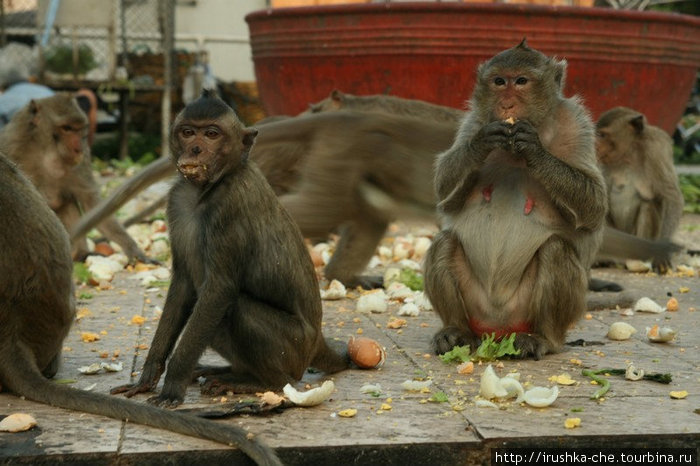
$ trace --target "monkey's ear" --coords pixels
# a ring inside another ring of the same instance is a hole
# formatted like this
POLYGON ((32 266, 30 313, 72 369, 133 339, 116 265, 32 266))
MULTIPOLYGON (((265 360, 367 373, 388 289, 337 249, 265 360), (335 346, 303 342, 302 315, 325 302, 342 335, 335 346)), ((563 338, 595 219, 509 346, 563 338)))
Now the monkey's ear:
POLYGON ((554 79, 558 86, 560 90, 563 90, 564 85, 566 76, 567 63, 568 62, 564 59, 558 61, 553 59, 553 64, 555 71, 554 79))
POLYGON ((32 99, 29 104, 29 111, 32 116, 32 117, 31 121, 32 125, 37 126, 39 123, 39 105, 36 101, 35 99, 32 99))
POLYGON ((340 90, 336 89, 334 89, 331 93, 331 99, 339 102, 343 100, 344 95, 340 90))
POLYGON ((526 41, 526 37, 523 37, 522 41, 521 42, 518 46, 518 48, 529 49, 529 47, 526 41))
POLYGON ((629 122, 634 129, 636 133, 642 133, 644 129, 646 122, 645 117, 642 113, 640 115, 633 117, 629 122))
POLYGON ((248 150, 251 148, 258 133, 258 130, 254 128, 245 128, 242 132, 242 140, 244 147, 248 150))

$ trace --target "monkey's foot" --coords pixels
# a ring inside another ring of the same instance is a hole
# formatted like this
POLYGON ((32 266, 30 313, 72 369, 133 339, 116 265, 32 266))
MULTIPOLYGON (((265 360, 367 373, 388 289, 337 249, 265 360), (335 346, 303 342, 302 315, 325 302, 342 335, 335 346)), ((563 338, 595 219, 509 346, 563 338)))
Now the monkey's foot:
POLYGON ((548 353, 550 348, 549 344, 543 338, 533 334, 521 333, 517 333, 515 338, 514 345, 515 348, 520 350, 519 358, 532 358, 538 361, 544 355, 548 353))
POLYGON ((602 279, 590 278, 589 281, 588 288, 590 291, 601 292, 605 291, 614 292, 618 292, 623 291, 623 287, 615 282, 603 280, 602 279))
POLYGON ((213 366, 197 365, 193 373, 192 380, 196 380, 201 377, 205 377, 213 375, 218 375, 232 372, 231 366, 213 366))
POLYGON ((224 395, 230 392, 235 393, 254 393, 277 389, 282 387, 263 386, 249 377, 245 378, 240 374, 229 373, 215 376, 210 376, 205 378, 204 382, 200 384, 200 392, 205 395, 212 396, 219 396, 224 395))
POLYGON ((383 285, 383 276, 357 276, 350 279, 340 280, 346 287, 350 288, 354 288, 358 286, 368 290, 377 288, 381 288, 383 285))
POLYGON ((452 350, 456 346, 460 346, 469 345, 471 349, 475 349, 481 344, 481 339, 475 335, 470 331, 464 331, 452 326, 448 326, 443 328, 434 335, 431 345, 436 354, 442 354, 452 350))
POLYGON ((160 394, 147 399, 147 402, 153 405, 163 408, 174 408, 178 406, 184 402, 184 395, 169 394, 162 392, 160 394))

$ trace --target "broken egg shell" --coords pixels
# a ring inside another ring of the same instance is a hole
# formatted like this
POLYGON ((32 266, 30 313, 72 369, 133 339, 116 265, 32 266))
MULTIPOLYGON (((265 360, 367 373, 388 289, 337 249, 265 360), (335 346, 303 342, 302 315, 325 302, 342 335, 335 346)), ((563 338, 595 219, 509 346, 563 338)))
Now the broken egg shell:
POLYGON ((559 392, 558 386, 556 385, 550 388, 546 387, 533 387, 525 392, 523 396, 523 401, 529 405, 535 407, 546 407, 551 405, 557 399, 559 392))
POLYGON ((649 340, 653 342, 668 342, 672 341, 675 337, 677 332, 669 327, 665 327, 661 328, 657 325, 655 325, 650 328, 648 326, 646 329, 646 334, 649 340))
POLYGON ((433 381, 430 379, 421 381, 415 380, 407 380, 402 382, 401 386, 403 390, 410 391, 421 391, 428 388, 432 385, 433 381))
POLYGON ((372 312, 377 313, 385 313, 388 307, 387 300, 388 298, 383 289, 371 292, 367 293, 359 297, 356 303, 356 311, 363 313, 368 313, 372 312))
POLYGON ((109 372, 118 372, 123 370, 123 364, 120 360, 119 362, 111 363, 106 363, 104 362, 100 363, 100 367, 106 371, 109 372))
POLYGON ((638 370, 633 364, 629 364, 627 368, 626 367, 625 378, 628 380, 635 381, 640 380, 643 378, 644 374, 644 370, 640 369, 638 370))
POLYGON ((402 305, 397 313, 400 316, 408 316, 415 317, 420 314, 420 308, 414 303, 410 302, 402 305))
POLYGON ((321 299, 326 300, 333 300, 344 299, 347 295, 347 291, 345 286, 339 281, 334 279, 332 280, 327 289, 320 290, 321 299))
POLYGON ((366 369, 377 368, 384 364, 386 356, 384 348, 376 341, 372 339, 364 337, 350 337, 347 346, 348 354, 351 359, 359 368, 366 369))
POLYGON ((657 303, 651 299, 647 297, 643 297, 638 300, 633 309, 637 312, 641 312, 660 313, 664 312, 664 308, 663 308, 657 303))
POLYGON ((494 408, 498 409, 500 407, 494 403, 488 400, 479 399, 475 401, 475 406, 481 408, 494 408))
POLYGON ((100 363, 94 363, 88 366, 82 366, 77 369, 80 373, 88 375, 91 375, 99 373, 102 368, 100 363))
POLYGON ((13 433, 26 431, 37 425, 36 419, 31 415, 23 413, 14 413, 9 415, 0 421, 0 431, 13 433))
POLYGON ((624 322, 616 322, 610 325, 607 335, 607 337, 612 340, 622 341, 630 338, 632 334, 636 333, 637 331, 634 327, 624 322))
POLYGON ((285 395, 290 401, 299 406, 307 407, 319 405, 327 399, 329 398, 335 388, 333 381, 327 380, 319 387, 314 388, 304 392, 299 392, 292 386, 288 384, 283 387, 283 391, 285 395))

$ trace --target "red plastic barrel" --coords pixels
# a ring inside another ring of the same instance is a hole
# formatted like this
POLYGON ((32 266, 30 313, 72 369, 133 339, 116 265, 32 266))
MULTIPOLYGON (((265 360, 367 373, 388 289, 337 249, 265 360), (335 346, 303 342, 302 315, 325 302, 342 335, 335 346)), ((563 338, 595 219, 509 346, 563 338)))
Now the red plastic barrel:
POLYGON ((624 105, 645 113, 651 122, 671 132, 681 117, 700 65, 700 18, 686 15, 596 8, 561 7, 515 4, 438 3, 411 3, 357 4, 271 9, 254 12, 246 16, 250 31, 252 53, 260 97, 267 113, 293 115, 305 110, 308 104, 323 99, 334 89, 355 94, 389 94, 463 108, 472 91, 476 66, 496 53, 517 44, 526 36, 529 45, 546 54, 566 58, 569 63, 566 95, 579 94, 595 116, 614 106, 624 105))

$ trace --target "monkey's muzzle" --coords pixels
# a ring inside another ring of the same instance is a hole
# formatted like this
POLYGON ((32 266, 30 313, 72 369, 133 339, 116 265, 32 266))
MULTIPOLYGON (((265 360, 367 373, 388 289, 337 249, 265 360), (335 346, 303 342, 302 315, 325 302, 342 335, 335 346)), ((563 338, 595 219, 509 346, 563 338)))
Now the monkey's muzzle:
POLYGON ((196 181, 206 179, 207 175, 207 166, 202 164, 178 164, 178 169, 180 172, 186 179, 196 181))

